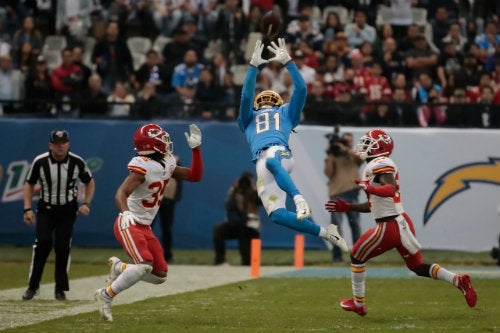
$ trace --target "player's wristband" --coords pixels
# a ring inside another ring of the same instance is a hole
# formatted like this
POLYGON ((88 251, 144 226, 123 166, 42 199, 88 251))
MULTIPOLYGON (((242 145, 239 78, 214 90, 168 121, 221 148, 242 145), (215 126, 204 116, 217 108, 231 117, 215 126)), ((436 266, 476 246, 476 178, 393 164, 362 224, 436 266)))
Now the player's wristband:
POLYGON ((82 206, 85 205, 89 207, 90 209, 90 203, 89 202, 86 202, 82 203, 82 206))
POLYGON ((26 213, 33 210, 31 209, 33 208, 25 208, 24 211, 24 213, 26 213))

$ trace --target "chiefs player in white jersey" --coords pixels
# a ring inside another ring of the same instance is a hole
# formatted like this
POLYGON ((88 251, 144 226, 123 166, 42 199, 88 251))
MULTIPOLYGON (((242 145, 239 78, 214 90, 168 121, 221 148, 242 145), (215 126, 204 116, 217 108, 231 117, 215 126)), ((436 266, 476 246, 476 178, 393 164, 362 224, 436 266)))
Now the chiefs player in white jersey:
POLYGON ((190 168, 178 166, 172 153, 173 144, 168 133, 156 124, 148 124, 138 128, 134 135, 133 140, 138 156, 132 158, 128 165, 129 174, 117 190, 115 197, 116 204, 120 212, 114 223, 114 234, 124 250, 134 263, 132 264, 125 263, 116 257, 109 258, 110 273, 107 286, 96 290, 95 297, 99 304, 99 310, 103 318, 108 321, 112 321, 111 302, 117 294, 129 288, 141 280, 149 283, 160 284, 166 280, 168 267, 163 254, 163 250, 159 241, 152 231, 151 226, 160 206, 165 188, 171 178, 196 182, 200 181, 202 177, 203 167, 201 152, 201 132, 195 124, 190 125, 190 133, 185 133, 186 139, 192 151, 192 160, 190 168))
POLYGON ((356 147, 356 152, 367 164, 362 174, 363 178, 354 180, 366 193, 368 201, 363 203, 351 204, 339 198, 326 202, 325 208, 330 212, 345 212, 350 211, 371 212, 376 222, 376 226, 365 232, 354 245, 351 250, 351 270, 352 288, 354 297, 350 299, 341 299, 340 304, 345 311, 352 311, 363 317, 367 314, 367 308, 365 304, 365 288, 366 270, 365 263, 372 258, 394 248, 398 251, 405 262, 407 267, 418 275, 448 282, 460 289, 469 307, 475 307, 477 300, 477 295, 473 287, 469 276, 453 273, 435 263, 431 264, 424 263, 420 246, 416 238, 413 222, 404 210, 402 205, 400 192, 398 170, 395 164, 390 158, 394 145, 392 138, 384 130, 376 129, 367 132, 356 147))

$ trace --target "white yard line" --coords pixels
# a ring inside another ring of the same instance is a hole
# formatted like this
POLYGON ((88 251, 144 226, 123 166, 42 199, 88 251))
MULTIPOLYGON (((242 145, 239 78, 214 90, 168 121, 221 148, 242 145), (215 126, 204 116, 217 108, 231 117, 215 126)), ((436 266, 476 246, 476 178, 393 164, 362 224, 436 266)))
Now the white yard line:
MULTIPOLYGON (((97 311, 97 306, 93 299, 93 294, 96 289, 105 286, 105 276, 97 276, 93 277, 71 280, 70 285, 71 290, 66 293, 68 301, 60 302, 54 300, 54 283, 41 285, 40 294, 30 301, 21 301, 21 297, 26 288, 9 289, 0 291, 0 330, 27 325, 62 317, 95 311, 97 311), (54 301, 49 303, 45 300, 54 301), (44 299, 44 302, 37 302, 44 299)), ((120 294, 113 303, 117 305, 131 303, 154 297, 159 297, 208 288, 250 279, 250 268, 245 266, 204 266, 170 265, 167 282, 161 285, 155 285, 142 282, 120 294)), ((295 268, 281 266, 277 267, 263 266, 260 271, 262 276, 289 271, 295 268)))

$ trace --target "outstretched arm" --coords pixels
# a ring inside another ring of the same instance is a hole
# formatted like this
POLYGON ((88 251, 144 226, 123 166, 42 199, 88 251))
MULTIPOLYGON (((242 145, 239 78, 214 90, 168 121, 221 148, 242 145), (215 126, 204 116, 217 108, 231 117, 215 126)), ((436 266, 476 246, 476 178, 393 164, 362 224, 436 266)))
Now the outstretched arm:
POLYGON ((191 124, 189 127, 190 133, 185 132, 186 141, 192 150, 192 160, 190 168, 183 167, 177 166, 174 171, 172 175, 175 179, 182 180, 187 180, 193 182, 197 182, 201 180, 203 171, 203 166, 201 150, 202 137, 201 132, 197 125, 191 124))
POLYGON ((246 128, 248 123, 252 120, 253 100, 255 91, 256 77, 259 72, 258 67, 263 64, 268 63, 268 60, 262 59, 262 53, 264 46, 261 40, 257 40, 255 46, 250 65, 243 84, 238 122, 239 126, 242 131, 246 128))

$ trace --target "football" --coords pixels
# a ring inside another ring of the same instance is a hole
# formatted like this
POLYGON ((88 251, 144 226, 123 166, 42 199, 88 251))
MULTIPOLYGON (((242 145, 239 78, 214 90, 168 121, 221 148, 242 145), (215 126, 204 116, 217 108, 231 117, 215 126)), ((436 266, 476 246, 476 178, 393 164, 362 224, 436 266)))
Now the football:
POLYGON ((261 20, 261 30, 264 36, 266 36, 272 39, 273 38, 277 37, 280 31, 281 27, 281 18, 279 14, 271 10, 264 14, 264 15, 261 20))

